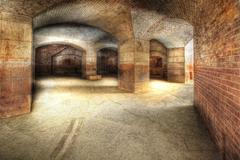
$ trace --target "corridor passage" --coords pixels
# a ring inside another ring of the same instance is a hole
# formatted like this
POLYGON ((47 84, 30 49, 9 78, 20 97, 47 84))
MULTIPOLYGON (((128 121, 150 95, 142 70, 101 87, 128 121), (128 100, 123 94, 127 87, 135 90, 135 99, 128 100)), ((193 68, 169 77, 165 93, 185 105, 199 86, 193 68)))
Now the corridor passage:
POLYGON ((6 160, 18 159, 19 160, 46 160, 50 159, 83 160, 219 160, 219 155, 213 143, 197 112, 193 106, 193 85, 188 85, 157 80, 150 81, 150 90, 145 93, 126 93, 117 89, 118 82, 116 78, 104 78, 99 81, 89 81, 73 77, 50 77, 48 78, 41 78, 36 80, 36 91, 33 98, 33 104, 32 113, 18 117, 0 120, 0 155, 1 159, 6 160))

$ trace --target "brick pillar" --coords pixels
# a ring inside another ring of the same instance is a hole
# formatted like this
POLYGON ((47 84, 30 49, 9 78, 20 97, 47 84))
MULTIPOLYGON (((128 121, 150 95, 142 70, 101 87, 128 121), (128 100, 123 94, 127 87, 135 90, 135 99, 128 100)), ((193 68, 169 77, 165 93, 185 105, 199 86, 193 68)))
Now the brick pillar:
POLYGON ((136 39, 131 39, 120 43, 119 52, 119 87, 120 89, 132 92, 139 92, 146 91, 148 88, 149 76, 149 41, 142 40, 136 39))
POLYGON ((31 18, 17 15, 13 15, 8 13, 0 13, 0 76, 0 118, 9 117, 29 113, 31 108, 31 97, 32 75, 31 69, 32 49, 32 22, 31 18))
POLYGON ((87 79, 90 77, 88 76, 96 76, 97 74, 97 54, 94 49, 90 48, 91 49, 87 49, 86 52, 85 57, 84 55, 85 63, 84 61, 85 65, 84 70, 85 68, 84 74, 87 79))
POLYGON ((185 55, 184 57, 185 52, 184 48, 175 48, 173 49, 168 49, 168 80, 172 82, 176 82, 183 83, 185 82, 185 55))

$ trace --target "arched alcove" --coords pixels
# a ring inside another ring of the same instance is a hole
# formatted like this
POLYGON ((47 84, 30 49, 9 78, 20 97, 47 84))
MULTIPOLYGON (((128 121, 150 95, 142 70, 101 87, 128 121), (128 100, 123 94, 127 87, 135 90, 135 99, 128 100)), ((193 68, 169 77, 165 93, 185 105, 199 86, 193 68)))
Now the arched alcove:
POLYGON ((157 40, 154 40, 154 39, 150 41, 150 78, 165 80, 167 80, 167 76, 168 52, 167 48, 161 43, 157 40))
POLYGON ((65 44, 66 45, 60 44, 50 44, 48 45, 47 45, 36 48, 35 55, 35 77, 42 76, 46 76, 61 75, 65 76, 70 75, 74 75, 80 77, 82 77, 85 71, 84 70, 85 59, 86 53, 83 49, 75 48, 73 46, 65 44))

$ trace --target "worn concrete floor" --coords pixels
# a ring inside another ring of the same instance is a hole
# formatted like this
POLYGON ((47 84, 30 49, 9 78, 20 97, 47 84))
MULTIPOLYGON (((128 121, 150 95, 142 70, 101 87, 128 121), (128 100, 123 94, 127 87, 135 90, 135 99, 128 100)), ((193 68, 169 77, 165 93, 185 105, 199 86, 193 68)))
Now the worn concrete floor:
POLYGON ((106 78, 100 81, 92 82, 69 77, 67 78, 62 77, 55 78, 51 77, 37 80, 37 91, 34 97, 33 110, 31 114, 26 115, 14 118, 0 120, 0 160, 48 160, 52 159, 73 160, 219 160, 217 151, 193 106, 193 86, 154 80, 150 83, 151 89, 148 93, 134 94, 121 92, 116 87, 118 82, 113 78, 106 78))

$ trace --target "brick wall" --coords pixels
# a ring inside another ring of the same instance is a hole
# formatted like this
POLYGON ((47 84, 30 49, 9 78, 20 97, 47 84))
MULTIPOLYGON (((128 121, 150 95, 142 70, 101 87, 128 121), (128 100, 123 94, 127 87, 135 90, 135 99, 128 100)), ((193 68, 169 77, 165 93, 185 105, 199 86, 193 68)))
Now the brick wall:
MULTIPOLYGON (((193 24, 195 28, 195 105, 199 110, 217 144, 223 152, 223 158, 229 160, 238 160, 240 156, 240 99, 239 101, 240 93, 240 26, 240 4, 239 0, 203 0, 199 1, 183 0, 181 1, 170 1, 164 5, 160 5, 158 11, 171 17, 182 18, 190 22, 198 22, 193 24)), ((32 41, 31 37, 32 31, 31 20, 27 17, 0 13, 0 42, 0 93, 0 117, 5 117, 17 115, 29 112, 30 108, 31 80, 31 46, 32 41)), ((131 17, 129 12, 126 14, 121 14, 120 22, 128 17, 125 25, 118 23, 113 27, 106 22, 111 22, 112 15, 106 21, 106 17, 99 18, 102 22, 99 21, 99 27, 112 31, 111 33, 117 33, 117 35, 122 41, 120 44, 120 88, 131 91, 138 89, 144 88, 148 81, 149 47, 143 45, 149 43, 133 39, 130 21, 131 17), (118 30, 114 31, 116 26, 121 26, 118 30)), ((150 1, 145 1, 148 5, 150 1)))
POLYGON ((225 1, 219 1, 218 3, 210 4, 206 3, 206 5, 202 7, 203 9, 199 18, 198 22, 195 27, 195 101, 195 105, 200 112, 210 131, 212 136, 222 152, 223 159, 228 160, 240 160, 240 6, 239 1, 233 0, 227 0, 225 1))

